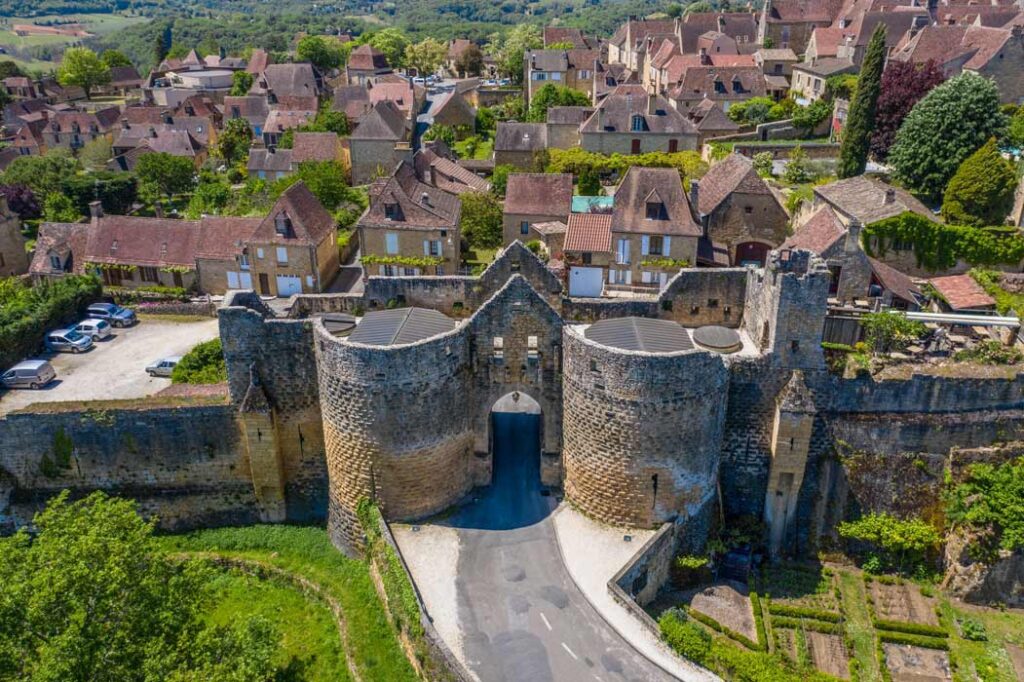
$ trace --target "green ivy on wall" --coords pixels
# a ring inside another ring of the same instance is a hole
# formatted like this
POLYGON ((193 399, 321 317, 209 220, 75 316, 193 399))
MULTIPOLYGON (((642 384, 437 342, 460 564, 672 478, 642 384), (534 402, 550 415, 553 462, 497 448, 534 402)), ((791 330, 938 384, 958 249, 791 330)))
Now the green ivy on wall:
POLYGON ((873 223, 865 227, 862 233, 862 241, 866 254, 875 257, 884 256, 894 243, 903 243, 912 245, 918 265, 930 271, 939 271, 953 267, 960 260, 975 265, 1017 264, 1024 258, 1024 238, 1015 230, 1009 231, 1002 227, 978 228, 940 224, 912 212, 905 213, 873 223))
POLYGON ((377 264, 388 265, 400 265, 412 267, 424 268, 441 265, 447 260, 443 257, 437 256, 378 256, 370 254, 361 257, 361 261, 364 266, 377 264))

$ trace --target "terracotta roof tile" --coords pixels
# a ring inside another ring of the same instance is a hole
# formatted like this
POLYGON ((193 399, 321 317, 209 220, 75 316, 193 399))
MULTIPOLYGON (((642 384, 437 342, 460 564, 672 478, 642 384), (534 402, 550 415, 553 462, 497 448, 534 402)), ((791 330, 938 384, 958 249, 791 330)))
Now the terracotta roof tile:
POLYGON ((259 224, 253 233, 252 240, 256 242, 288 244, 299 242, 314 245, 319 244, 335 230, 336 224, 335 220, 303 182, 299 181, 288 188, 277 200, 269 213, 259 224), (283 216, 289 220, 291 229, 288 235, 283 235, 278 232, 278 218, 283 216))
POLYGON ((359 219, 358 225, 369 227, 384 227, 397 230, 436 229, 453 229, 458 226, 461 213, 461 202, 456 196, 420 181, 412 165, 403 160, 389 177, 376 180, 369 188, 370 203, 367 209, 359 219), (386 208, 389 204, 397 206, 397 215, 389 216, 386 208))
POLYGON ((801 227, 778 248, 783 249, 803 249, 808 250, 819 255, 823 255, 845 236, 846 230, 833 210, 826 205, 813 214, 801 227))
POLYGON ((611 251, 612 238, 611 233, 611 214, 584 213, 574 213, 569 215, 563 251, 607 253, 611 251))
POLYGON ((571 174, 525 173, 513 173, 508 176, 504 209, 505 214, 568 216, 571 210, 573 187, 573 180, 571 174))
POLYGON ((699 237, 702 233, 700 226, 694 221, 687 196, 683 190, 679 172, 672 168, 651 168, 631 166, 616 191, 612 219, 612 231, 618 232, 661 234, 699 237), (647 219, 647 204, 652 201, 662 203, 664 210, 663 218, 647 219))
POLYGON ((736 192, 759 195, 771 195, 771 191, 765 182, 755 171, 751 160, 741 154, 733 153, 717 163, 713 164, 705 175, 699 180, 698 203, 697 210, 702 215, 710 215, 731 194, 736 192))
POLYGON ((983 288, 969 275, 964 274, 933 278, 928 281, 949 305, 951 309, 955 311, 991 308, 995 306, 995 300, 985 292, 983 288))

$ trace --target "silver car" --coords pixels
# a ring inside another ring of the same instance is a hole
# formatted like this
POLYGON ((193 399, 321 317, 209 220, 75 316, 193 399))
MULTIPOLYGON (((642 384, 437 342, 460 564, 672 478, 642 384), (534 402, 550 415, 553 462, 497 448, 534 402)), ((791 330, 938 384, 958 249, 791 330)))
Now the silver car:
POLYGON ((44 360, 28 360, 17 364, 9 369, 0 376, 0 384, 7 388, 25 388, 38 389, 43 387, 56 377, 56 373, 51 364, 44 360))
POLYGON ((181 356, 172 356, 160 359, 151 364, 146 367, 146 372, 153 377, 170 377, 174 368, 181 359, 181 356))
POLYGON ((48 350, 53 351, 66 351, 74 353, 79 353, 90 349, 93 345, 93 341, 91 337, 78 332, 73 328, 66 328, 52 331, 46 335, 45 344, 48 350))
POLYGON ((108 322, 98 319, 87 319, 80 322, 74 329, 81 334, 88 336, 95 342, 106 338, 110 336, 112 332, 111 326, 108 322))

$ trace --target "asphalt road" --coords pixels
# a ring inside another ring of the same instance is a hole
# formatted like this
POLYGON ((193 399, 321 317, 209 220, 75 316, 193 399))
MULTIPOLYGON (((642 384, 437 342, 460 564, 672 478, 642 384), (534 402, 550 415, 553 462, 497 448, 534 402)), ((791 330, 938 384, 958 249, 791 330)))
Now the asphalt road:
POLYGON ((446 520, 457 529, 461 539, 456 582, 459 627, 462 634, 464 657, 470 668, 484 682, 573 682, 587 680, 645 682, 675 679, 646 659, 614 632, 574 585, 562 561, 550 515, 556 506, 554 499, 542 496, 539 481, 539 418, 531 414, 495 414, 495 464, 493 485, 482 492, 478 500, 446 520))

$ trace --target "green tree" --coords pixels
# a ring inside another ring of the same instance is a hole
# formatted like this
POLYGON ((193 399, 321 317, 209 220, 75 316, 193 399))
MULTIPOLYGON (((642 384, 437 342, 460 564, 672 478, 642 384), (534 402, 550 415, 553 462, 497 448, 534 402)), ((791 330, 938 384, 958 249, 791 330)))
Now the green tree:
POLYGON ((846 123, 843 129, 837 172, 838 178, 847 178, 862 174, 866 167, 871 140, 875 127, 876 108, 881 84, 881 78, 886 56, 886 48, 885 44, 886 28, 884 22, 879 22, 873 33, 867 48, 862 68, 857 81, 856 93, 851 103, 846 123))
POLYGON ((871 145, 871 154, 877 160, 885 161, 900 126, 914 106, 919 101, 932 89, 943 82, 945 78, 943 71, 932 59, 922 64, 916 64, 910 61, 890 60, 883 73, 880 92, 876 112, 876 123, 871 145))
POLYGON ((422 140, 427 141, 439 140, 451 149, 456 141, 456 135, 455 130, 451 126, 437 125, 432 125, 422 134, 422 140))
POLYGON ((1018 108, 1012 115, 1009 121, 1007 136, 1008 141, 1019 148, 1024 148, 1024 108, 1018 108))
POLYGON ((357 192, 348 186, 345 169, 340 163, 333 161, 313 162, 313 161, 301 163, 295 173, 275 181, 270 189, 270 199, 277 199, 289 186, 302 181, 327 210, 332 212, 347 204, 356 204, 361 202, 357 192))
POLYGON ((8 60, 0 61, 0 80, 10 77, 18 77, 26 75, 14 61, 8 60))
POLYGON ((339 67, 343 61, 339 43, 332 39, 328 39, 321 36, 305 36, 297 43, 296 54, 301 61, 309 62, 322 71, 327 71, 339 67))
POLYGON ((445 44, 429 37, 418 43, 408 45, 405 50, 405 63, 408 68, 415 69, 418 75, 423 76, 434 74, 447 57, 448 48, 445 44))
POLYGON ((978 463, 968 466, 964 480, 951 487, 944 495, 947 519, 953 524, 964 524, 983 534, 983 546, 979 548, 990 558, 996 548, 1014 551, 1024 550, 1024 458, 1018 457, 1000 464, 978 463))
POLYGON ((682 16, 683 12, 683 6, 678 3, 671 3, 665 8, 665 13, 668 17, 673 18, 678 18, 682 16))
POLYGON ((166 36, 169 26, 168 26, 166 30, 157 30, 154 38, 153 51, 154 65, 159 65, 167 56, 169 48, 169 43, 166 36))
POLYGON ((580 196, 598 196, 602 194, 601 184, 597 173, 593 170, 588 168, 583 170, 579 176, 577 192, 580 196))
POLYGON ((57 148, 49 151, 44 156, 20 156, 14 159, 3 174, 3 185, 24 185, 30 188, 37 196, 44 197, 49 194, 61 192, 64 181, 78 173, 78 163, 66 149, 57 148))
POLYGON ((172 372, 171 378, 173 383, 190 384, 213 384, 227 381, 227 371, 220 338, 215 339, 197 344, 183 356, 172 372))
POLYGON ((541 32, 537 26, 527 23, 520 23, 512 28, 498 47, 496 56, 499 71, 515 83, 520 85, 524 76, 525 53, 530 50, 542 48, 543 44, 541 32))
POLYGON ((105 170, 107 162, 112 158, 112 145, 110 139, 105 136, 100 136, 88 142, 79 150, 78 157, 82 165, 86 170, 93 171, 105 170))
POLYGON ((253 75, 245 71, 235 71, 232 76, 232 86, 229 92, 229 96, 243 96, 247 94, 251 88, 253 83, 253 75))
POLYGON ((553 106, 590 106, 590 100, 586 93, 563 86, 558 86, 548 82, 535 92, 530 102, 527 117, 528 121, 545 123, 548 109, 553 106))
POLYGON ((820 98, 807 106, 798 107, 793 111, 791 119, 794 126, 803 131, 808 135, 812 134, 814 130, 832 114, 833 108, 832 103, 820 98))
POLYGON ((0 638, 0 678, 81 682, 144 682, 148 680, 188 680, 217 679, 238 682, 264 682, 274 675, 272 658, 279 636, 265 620, 250 618, 228 627, 210 625, 204 616, 213 599, 213 568, 196 560, 167 558, 153 539, 156 520, 142 521, 132 501, 110 498, 100 491, 72 503, 67 490, 53 499, 34 519, 35 535, 22 530, 10 538, 0 539, 0 638))
POLYGON ((862 316, 861 321, 867 345, 874 351, 886 353, 901 350, 923 337, 928 330, 922 322, 907 318, 905 314, 892 310, 880 311, 862 316))
POLYGON ((247 120, 243 118, 228 119, 218 137, 215 146, 216 155, 230 166, 242 161, 247 158, 252 138, 252 131, 247 120))
POLYGON ((57 71, 57 80, 63 86, 79 86, 83 88, 87 99, 91 96, 92 89, 96 87, 110 82, 110 67, 99 58, 94 51, 87 48, 73 47, 64 51, 61 63, 57 71))
POLYGON ((134 66, 130 59, 123 53, 117 50, 111 49, 107 49, 100 54, 100 58, 104 64, 111 68, 118 67, 130 67, 134 66))
POLYGON ((507 186, 508 176, 512 173, 517 172, 516 166, 508 164, 501 164, 494 167, 490 181, 491 179, 491 189, 494 194, 499 197, 504 197, 507 186))
POLYGON ((195 185, 195 169, 191 159, 160 152, 141 155, 136 164, 135 171, 141 184, 147 193, 153 193, 171 198, 175 195, 192 190, 195 185))
POLYGON ((366 42, 382 52, 387 59, 390 66, 396 68, 404 67, 405 51, 410 42, 405 33, 400 29, 392 27, 372 33, 367 37, 366 42))
POLYGON ((503 216, 501 204, 492 194, 477 192, 470 192, 460 195, 461 203, 461 226, 463 236, 471 246, 483 248, 496 248, 501 246, 503 238, 502 220, 503 216))
POLYGON ((457 58, 454 65, 459 76, 466 77, 475 77, 480 76, 483 71, 484 65, 484 55, 480 48, 474 43, 469 45, 457 58))
POLYGON ((771 152, 762 152, 754 155, 752 162, 753 167, 758 174, 763 177, 771 177, 772 174, 774 158, 771 152))
POLYGON ((814 175, 810 165, 810 161, 806 153, 800 145, 795 145, 791 151, 782 176, 783 180, 789 184, 800 184, 808 182, 812 180, 814 175))
POLYGON ((1014 166, 1000 155, 994 137, 965 160, 950 181, 944 194, 942 213, 947 223, 978 227, 1001 225, 1013 206, 1017 180, 1014 166))
POLYGON ((1006 129, 1007 119, 1000 109, 1000 93, 991 80, 972 73, 965 72, 934 88, 914 106, 897 132, 888 160, 896 179, 912 190, 933 198, 941 196, 947 184, 963 161, 993 137, 999 138, 1006 129))
POLYGON ((50 193, 45 197, 43 209, 44 220, 48 222, 76 222, 81 219, 82 215, 75 206, 73 201, 65 195, 60 193, 50 193))
POLYGON ((215 215, 222 214, 229 205, 233 197, 231 185, 223 176, 209 172, 205 172, 201 174, 200 180, 192 194, 191 198, 185 212, 186 217, 193 220, 199 219, 203 215, 215 215))
POLYGON ((919 519, 901 520, 887 513, 872 513, 850 522, 843 522, 838 525, 838 532, 841 537, 872 544, 883 551, 886 562, 900 572, 906 567, 913 567, 923 559, 926 553, 936 548, 941 543, 941 538, 937 530, 930 524, 919 519))

